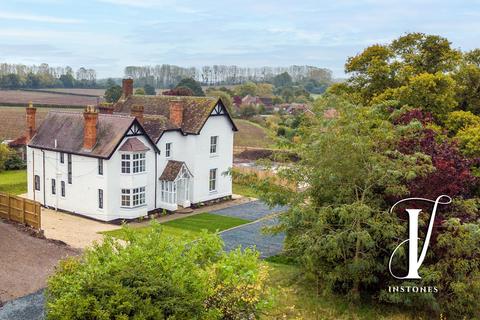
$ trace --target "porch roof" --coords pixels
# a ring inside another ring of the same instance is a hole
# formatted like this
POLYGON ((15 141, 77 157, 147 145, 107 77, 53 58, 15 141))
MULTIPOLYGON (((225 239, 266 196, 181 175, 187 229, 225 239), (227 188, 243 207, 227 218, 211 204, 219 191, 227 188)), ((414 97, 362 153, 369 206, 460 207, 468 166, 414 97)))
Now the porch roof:
POLYGON ((168 181, 175 181, 177 178, 183 167, 187 170, 190 176, 192 176, 188 168, 185 163, 184 161, 169 160, 159 179, 159 180, 168 181))

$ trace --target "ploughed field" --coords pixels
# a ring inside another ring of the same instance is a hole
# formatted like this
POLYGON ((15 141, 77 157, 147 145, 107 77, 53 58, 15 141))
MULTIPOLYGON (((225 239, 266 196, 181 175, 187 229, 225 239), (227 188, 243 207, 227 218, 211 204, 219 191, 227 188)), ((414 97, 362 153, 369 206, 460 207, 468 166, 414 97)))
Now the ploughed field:
MULTIPOLYGON (((5 107, 0 105, 0 142, 7 139, 15 139, 22 135, 25 131, 25 107, 5 107)), ((36 122, 37 128, 42 122, 51 108, 37 108, 36 117, 36 122)), ((79 111, 79 109, 62 109, 60 110, 73 111, 79 111)))
MULTIPOLYGON (((39 90, 35 91, 9 90, 0 90, 0 105, 26 105, 31 101, 35 104, 53 106, 82 106, 96 104, 99 98, 95 96, 90 96, 74 95, 66 93, 62 94, 61 92, 56 93, 43 91, 39 90)), ((74 89, 67 89, 72 93, 76 93, 71 91, 74 89)), ((49 89, 56 92, 56 89, 49 89)))

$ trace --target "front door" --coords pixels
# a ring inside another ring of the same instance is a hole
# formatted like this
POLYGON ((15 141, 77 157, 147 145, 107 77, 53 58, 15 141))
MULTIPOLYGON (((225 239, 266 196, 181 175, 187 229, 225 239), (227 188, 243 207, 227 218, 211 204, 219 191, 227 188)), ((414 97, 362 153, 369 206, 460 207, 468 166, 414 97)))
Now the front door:
POLYGON ((182 178, 178 180, 177 181, 177 204, 184 207, 188 207, 190 206, 189 195, 189 179, 187 178, 182 178))

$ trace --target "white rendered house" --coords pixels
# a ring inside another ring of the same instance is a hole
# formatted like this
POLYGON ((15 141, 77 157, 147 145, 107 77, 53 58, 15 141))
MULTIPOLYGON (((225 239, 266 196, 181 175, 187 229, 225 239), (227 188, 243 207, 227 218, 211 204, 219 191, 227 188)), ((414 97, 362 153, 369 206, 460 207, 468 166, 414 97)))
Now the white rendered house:
POLYGON ((233 136, 237 128, 221 100, 204 97, 138 96, 132 94, 133 88, 132 80, 126 79, 122 98, 113 106, 88 107, 82 112, 50 111, 40 127, 35 131, 35 108, 27 107, 27 155, 28 197, 50 207, 106 221, 137 218, 156 210, 166 209, 170 211, 200 203, 231 196, 232 192, 232 180, 228 173, 232 166, 233 158, 233 136))

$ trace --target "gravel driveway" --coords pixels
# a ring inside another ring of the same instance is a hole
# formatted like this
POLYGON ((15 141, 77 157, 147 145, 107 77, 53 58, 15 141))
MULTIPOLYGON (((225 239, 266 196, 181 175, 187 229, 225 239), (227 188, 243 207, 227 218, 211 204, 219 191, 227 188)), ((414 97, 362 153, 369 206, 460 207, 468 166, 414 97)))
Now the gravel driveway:
POLYGON ((77 255, 79 251, 58 243, 34 237, 21 230, 15 225, 0 221, 0 301, 5 302, 34 292, 46 286, 46 278, 53 272, 55 266, 59 260, 71 255, 77 255))

